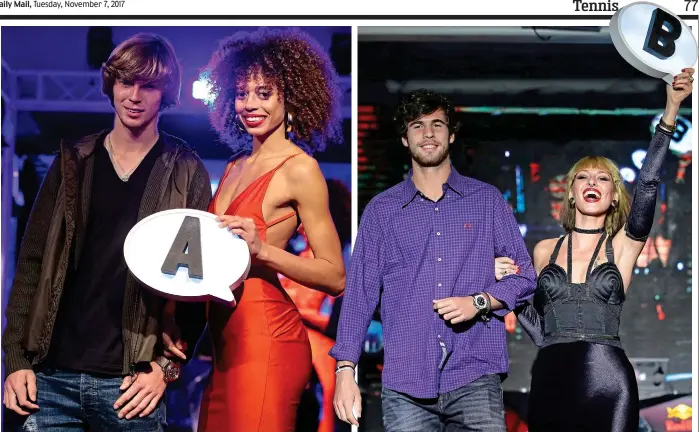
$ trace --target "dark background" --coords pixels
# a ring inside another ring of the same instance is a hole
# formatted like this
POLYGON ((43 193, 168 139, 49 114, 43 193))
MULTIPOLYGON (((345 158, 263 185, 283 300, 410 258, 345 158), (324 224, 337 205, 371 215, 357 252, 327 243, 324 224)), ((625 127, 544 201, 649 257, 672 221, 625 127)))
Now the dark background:
MULTIPOLYGON (((606 28, 546 29, 481 27, 453 28, 359 27, 359 113, 359 215, 372 196, 403 180, 410 163, 409 155, 399 141, 392 118, 400 95, 421 87, 448 94, 458 108, 462 127, 452 148, 452 162, 461 173, 498 186, 512 207, 531 255, 537 241, 563 234, 551 208, 562 201, 555 193, 556 176, 564 175, 577 160, 588 155, 603 155, 638 174, 631 156, 635 150, 647 150, 655 117, 663 112, 666 97, 664 82, 643 75, 625 62, 616 52, 606 28)), ((647 247, 637 264, 622 316, 621 338, 629 358, 663 358, 637 370, 642 399, 661 394, 691 391, 691 191, 692 165, 687 165, 683 180, 677 178, 681 160, 691 155, 680 151, 669 153, 663 171, 655 223, 647 247), (657 385, 649 382, 659 363, 663 371, 657 385), (668 238, 672 246, 665 247, 668 238)), ((507 333, 511 374, 504 384, 510 404, 522 408, 517 393, 528 390, 536 347, 518 326, 507 333)), ((381 358, 381 351, 364 355, 364 387, 368 395, 378 394, 381 358)), ((691 98, 686 99, 681 114, 686 128, 691 118, 691 98)), ((692 138, 677 133, 677 139, 685 146, 692 138)), ((627 181, 626 186, 631 193, 635 183, 627 181)), ((373 424, 364 430, 382 430, 373 424)))

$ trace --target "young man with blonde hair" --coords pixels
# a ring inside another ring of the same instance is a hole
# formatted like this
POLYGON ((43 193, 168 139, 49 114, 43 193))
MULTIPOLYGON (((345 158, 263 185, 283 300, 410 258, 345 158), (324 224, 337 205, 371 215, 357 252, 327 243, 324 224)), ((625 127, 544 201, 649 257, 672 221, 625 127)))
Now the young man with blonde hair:
MULTIPOLYGON (((129 231, 138 221, 156 212, 174 208, 206 209, 211 197, 210 180, 202 162, 184 142, 157 129, 161 111, 178 104, 181 84, 181 70, 171 44, 158 35, 138 34, 118 45, 102 68, 102 89, 115 109, 114 128, 70 142, 64 141, 45 178, 29 218, 18 259, 17 269, 6 313, 7 325, 2 340, 6 373, 3 402, 25 430, 163 430, 166 424, 163 395, 167 382, 177 378, 178 366, 163 357, 162 318, 165 301, 144 289, 129 272, 123 256, 123 244, 129 231)), ((183 334, 192 347, 196 341, 183 334)))

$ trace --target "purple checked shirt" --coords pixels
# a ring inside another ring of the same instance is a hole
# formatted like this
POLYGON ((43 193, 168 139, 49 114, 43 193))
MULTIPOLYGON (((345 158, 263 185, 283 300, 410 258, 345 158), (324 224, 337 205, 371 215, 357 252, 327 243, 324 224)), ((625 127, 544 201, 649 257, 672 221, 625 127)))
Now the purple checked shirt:
POLYGON ((433 300, 474 294, 485 291, 502 303, 506 309, 493 312, 502 317, 532 296, 535 288, 536 275, 512 211, 496 187, 461 175, 452 168, 439 201, 430 201, 416 189, 410 172, 406 180, 374 197, 364 210, 352 254, 336 341, 330 353, 336 360, 358 362, 369 323, 379 300, 384 336, 384 367, 381 378, 386 388, 420 398, 432 398, 463 386, 486 374, 505 374, 509 371, 504 320, 493 318, 487 323, 478 318, 466 323, 453 325, 444 321, 433 308, 433 300), (494 259, 497 255, 511 257, 520 267, 520 274, 507 276, 497 283, 494 274, 494 259))

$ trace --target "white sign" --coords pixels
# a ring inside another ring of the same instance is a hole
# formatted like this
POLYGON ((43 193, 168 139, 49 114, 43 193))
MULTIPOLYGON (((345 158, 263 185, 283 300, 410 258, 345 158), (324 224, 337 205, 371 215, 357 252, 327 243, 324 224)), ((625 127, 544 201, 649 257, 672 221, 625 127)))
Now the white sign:
POLYGON ((613 16, 610 23, 610 33, 614 46, 623 58, 634 67, 647 75, 661 79, 672 85, 674 75, 680 74, 682 69, 694 66, 697 60, 697 43, 693 36, 689 27, 678 17, 667 9, 655 4, 647 2, 638 2, 627 5, 616 12, 613 16))
POLYGON ((224 227, 220 227, 215 215, 203 211, 188 209, 174 209, 156 213, 143 219, 132 228, 124 242, 124 255, 127 265, 136 278, 162 296, 184 301, 202 301, 210 298, 219 299, 225 302, 235 302, 232 290, 239 286, 247 276, 251 264, 250 253, 246 242, 238 236, 233 234, 224 227))

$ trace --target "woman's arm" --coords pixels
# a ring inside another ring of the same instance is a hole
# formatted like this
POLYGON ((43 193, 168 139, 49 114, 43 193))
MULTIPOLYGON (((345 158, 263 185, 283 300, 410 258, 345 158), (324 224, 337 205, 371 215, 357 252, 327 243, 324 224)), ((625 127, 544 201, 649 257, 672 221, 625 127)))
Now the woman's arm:
POLYGON ((261 241, 252 220, 233 216, 220 216, 221 221, 234 233, 239 235, 248 243, 252 257, 259 262, 292 280, 307 287, 335 296, 343 292, 345 284, 345 270, 339 237, 330 214, 327 185, 316 159, 303 157, 289 165, 286 175, 291 198, 296 204, 297 210, 315 258, 303 258, 261 241))
MULTIPOLYGON (((625 280, 624 286, 628 288, 628 281, 636 261, 644 246, 652 227, 655 212, 658 188, 661 174, 673 132, 662 126, 658 125, 649 146, 644 163, 639 173, 633 196, 632 204, 624 231, 616 234, 613 240, 614 249, 617 256, 617 264, 625 280)), ((673 126, 681 103, 692 91, 692 84, 689 79, 694 70, 689 68, 675 79, 675 86, 667 86, 667 99, 666 106, 662 119, 665 124, 673 126)))

